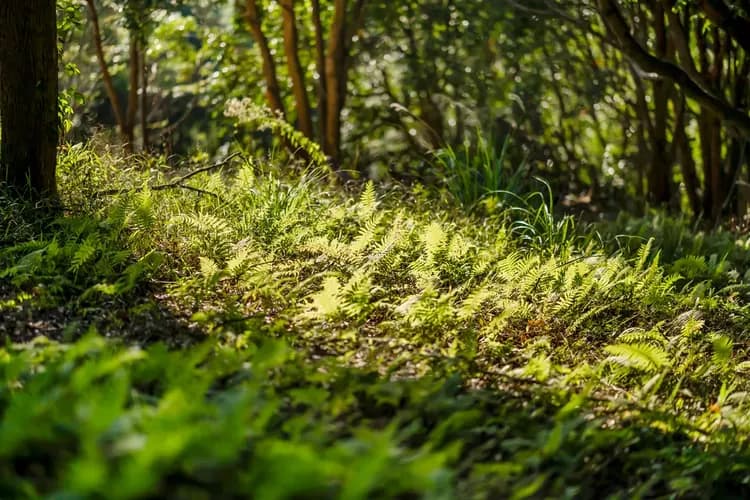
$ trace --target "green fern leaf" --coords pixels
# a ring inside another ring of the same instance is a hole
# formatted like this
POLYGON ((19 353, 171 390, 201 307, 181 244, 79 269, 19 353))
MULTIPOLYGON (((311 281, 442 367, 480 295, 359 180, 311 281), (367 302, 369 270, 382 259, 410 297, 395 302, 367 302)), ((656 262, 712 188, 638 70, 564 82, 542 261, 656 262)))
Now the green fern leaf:
POLYGON ((651 344, 623 344, 612 345, 605 347, 605 351, 610 354, 606 361, 617 365, 651 373, 669 365, 670 361, 669 353, 662 348, 651 344))

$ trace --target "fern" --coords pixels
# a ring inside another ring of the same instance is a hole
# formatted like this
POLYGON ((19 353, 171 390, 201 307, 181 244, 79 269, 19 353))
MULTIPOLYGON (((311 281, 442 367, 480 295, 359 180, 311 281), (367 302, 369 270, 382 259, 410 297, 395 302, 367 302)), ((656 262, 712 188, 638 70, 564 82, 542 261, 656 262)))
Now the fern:
POLYGON ((485 305, 496 295, 497 291, 492 285, 483 285, 472 291, 463 301, 459 307, 457 315, 458 314, 459 319, 468 319, 480 312, 485 305))
POLYGON ((666 347, 667 339, 657 330, 645 330, 638 328, 633 328, 622 333, 618 338, 621 343, 635 345, 643 345, 648 344, 657 346, 662 348, 666 347))
POLYGON ((670 365, 670 356, 668 352, 661 347, 648 343, 634 343, 630 344, 624 343, 612 345, 605 347, 605 351, 611 355, 604 361, 617 365, 649 373, 655 372, 670 365))
POLYGON ((311 296, 308 308, 303 316, 309 318, 326 319, 333 318, 338 314, 343 302, 341 296, 342 288, 338 279, 334 276, 329 276, 324 279, 322 288, 311 296))
POLYGON ((341 289, 339 294, 343 302, 340 308, 345 317, 352 319, 360 319, 365 317, 371 309, 371 298, 374 290, 371 277, 366 271, 358 270, 352 276, 344 285, 341 289))
POLYGON ((734 344, 731 339, 723 335, 715 334, 711 338, 712 348, 713 346, 712 361, 713 365, 721 369, 729 368, 732 357, 734 344))
POLYGON ((78 244, 72 257, 69 269, 74 273, 78 273, 82 267, 94 259, 99 250, 100 245, 99 236, 97 233, 90 233, 79 246, 78 244))
POLYGON ((211 285, 215 284, 218 280, 222 273, 220 268, 214 261, 209 258, 205 257, 199 257, 200 268, 200 272, 203 277, 205 281, 211 285))
POLYGON ((267 108, 256 105, 250 98, 240 99, 231 99, 226 103, 225 116, 236 118, 239 123, 254 125, 261 129, 268 129, 279 135, 286 140, 293 146, 305 153, 316 167, 328 169, 328 160, 317 143, 313 142, 287 122, 283 118, 267 108))
POLYGON ((595 307, 590 308, 581 314, 578 315, 570 325, 569 330, 573 332, 578 331, 581 327, 583 325, 592 318, 593 318, 601 314, 613 306, 609 303, 604 303, 606 304, 601 304, 595 307))
POLYGON ((156 221, 153 196, 151 191, 147 188, 133 195, 132 206, 132 210, 129 215, 129 221, 135 230, 135 234, 146 232, 152 229, 156 221))
POLYGON ((179 228, 187 229, 189 237, 187 241, 189 247, 197 253, 219 260, 228 258, 231 254, 232 242, 235 232, 228 221, 210 213, 199 213, 194 215, 181 214, 172 218, 170 224, 179 228))
POLYGON ((350 252, 353 254, 360 255, 372 244, 373 244, 379 232, 382 215, 371 215, 368 219, 364 221, 360 227, 359 233, 349 247, 350 252))
POLYGON ((636 259, 636 264, 634 269, 635 273, 639 273, 645 269, 646 263, 651 253, 652 247, 654 243, 655 239, 651 237, 647 242, 647 243, 641 246, 638 252, 636 259))
POLYGON ((366 220, 371 218, 377 209, 378 203, 374 184, 372 181, 368 181, 365 185, 357 205, 357 214, 361 220, 366 220))

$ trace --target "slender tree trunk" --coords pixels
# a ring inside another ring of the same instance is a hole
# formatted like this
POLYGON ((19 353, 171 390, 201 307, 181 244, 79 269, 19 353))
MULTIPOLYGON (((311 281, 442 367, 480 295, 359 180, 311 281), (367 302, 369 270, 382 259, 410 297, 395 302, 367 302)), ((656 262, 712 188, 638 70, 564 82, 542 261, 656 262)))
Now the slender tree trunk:
POLYGON ((710 149, 712 185, 712 206, 711 215, 712 219, 717 221, 721 217, 726 190, 724 185, 726 180, 723 172, 722 149, 722 129, 720 120, 714 118, 714 123, 710 130, 710 137, 711 145, 710 149))
POLYGON ((651 156, 648 174, 649 197, 651 202, 658 205, 667 205, 671 198, 671 190, 672 163, 669 153, 667 137, 667 125, 668 111, 666 90, 659 85, 667 82, 661 81, 655 83, 654 93, 656 106, 654 112, 654 130, 657 135, 651 136, 651 156))
POLYGON ((319 0, 311 0, 312 12, 312 19, 314 28, 316 55, 316 68, 318 76, 317 80, 318 94, 318 102, 317 106, 318 114, 318 126, 319 144, 324 145, 327 135, 327 102, 328 98, 327 94, 326 75, 326 61, 324 35, 321 19, 320 3, 319 0))
POLYGON ((266 38, 262 30, 260 14, 256 0, 246 0, 246 8, 244 14, 246 20, 252 36, 258 46, 261 55, 264 77, 266 84, 266 97, 270 107, 275 111, 279 112, 284 115, 284 107, 277 75, 275 62, 272 55, 266 38))
POLYGON ((2 134, 0 152, 0 180, 8 183, 10 188, 35 196, 56 197, 56 150, 59 138, 57 97, 58 99, 58 62, 55 0, 1 0, 0 5, 0 128, 2 134))
MULTIPOLYGON (((651 139, 652 145, 652 153, 650 169, 648 174, 649 196, 651 202, 658 205, 667 205, 671 198, 671 192, 672 162, 669 156, 667 137, 667 129, 669 112, 668 103, 668 97, 671 90, 672 84, 662 79, 653 82, 654 111, 653 132, 651 139)), ((661 59, 665 59, 669 53, 663 9, 660 4, 654 7, 654 26, 656 35, 655 46, 656 55, 661 59)))
POLYGON ((346 82, 346 22, 347 0, 334 0, 334 14, 330 30, 326 58, 326 86, 328 91, 326 137, 324 144, 324 151, 331 159, 336 169, 340 166, 341 141, 341 112, 344 105, 346 82))
POLYGON ((125 141, 126 135, 127 127, 125 118, 120 100, 115 88, 113 81, 104 52, 103 42, 98 15, 94 0, 86 0, 87 5, 92 26, 94 43, 98 62, 105 90, 111 105, 119 131, 125 141))
POLYGON ((284 46, 288 69, 292 82, 292 88, 296 106, 298 129, 309 138, 314 138, 310 104, 305 83, 304 70, 301 65, 299 57, 298 36, 294 0, 280 0, 282 15, 284 46))
POLYGON ((649 139, 654 136, 654 125, 650 115, 646 93, 646 89, 641 77, 635 69, 631 69, 632 77, 635 84, 636 97, 635 108, 637 126, 638 152, 636 160, 637 164, 638 184, 637 194, 639 199, 645 206, 646 198, 647 179, 649 174, 654 155, 653 148, 653 143, 649 139))
POLYGON ((129 36, 129 57, 128 96, 126 112, 126 127, 124 132, 125 146, 126 151, 130 153, 134 152, 135 142, 135 130, 138 107, 139 71, 140 52, 138 39, 136 33, 131 32, 129 36))
POLYGON ((144 45, 140 51, 139 71, 140 77, 140 125, 142 137, 142 146, 144 153, 150 149, 150 144, 148 126, 148 115, 149 111, 148 100, 148 69, 146 59, 146 49, 144 45))
POLYGON ((637 172, 636 193, 641 213, 645 210, 646 199, 645 188, 645 180, 646 174, 645 170, 648 160, 649 152, 646 137, 646 132, 644 124, 642 121, 638 121, 637 124, 636 133, 638 145, 638 149, 635 158, 637 172))
POLYGON ((695 217, 699 216, 702 210, 700 195, 699 190, 700 185, 695 161, 692 154, 688 137, 686 132, 687 118, 685 98, 680 93, 676 93, 674 100, 675 111, 677 116, 675 126, 673 144, 675 150, 675 154, 678 159, 680 164, 682 177, 686 190, 691 209, 695 217))

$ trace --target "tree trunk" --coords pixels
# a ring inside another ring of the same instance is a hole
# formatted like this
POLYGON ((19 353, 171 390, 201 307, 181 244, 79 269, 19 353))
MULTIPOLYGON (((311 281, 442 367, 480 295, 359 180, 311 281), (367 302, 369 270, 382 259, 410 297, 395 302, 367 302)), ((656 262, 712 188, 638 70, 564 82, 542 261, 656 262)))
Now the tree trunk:
POLYGON ((289 74, 292 81, 292 88, 296 107, 298 128, 307 137, 313 139, 314 135, 312 123, 310 104, 305 83, 304 70, 301 65, 299 57, 298 36, 294 6, 294 0, 279 0, 282 12, 284 47, 289 74))
POLYGON ((326 59, 326 86, 328 91, 326 137, 324 145, 324 151, 330 158, 335 168, 340 167, 341 137, 341 113, 344 103, 346 84, 346 22, 347 0, 334 0, 334 15, 330 29, 326 59))
POLYGON ((686 115, 687 107, 684 96, 676 94, 673 101, 677 115, 673 137, 673 146, 677 157, 680 164, 682 177, 686 190, 691 209, 696 219, 700 214, 702 209, 699 191, 700 183, 697 173, 697 167, 691 151, 689 140, 686 131, 687 119, 686 115))
POLYGON ((316 50, 316 68, 318 75, 317 83, 318 91, 318 106, 317 104, 319 129, 318 131, 320 144, 324 145, 327 134, 326 130, 327 124, 327 96, 326 73, 326 61, 323 29, 321 19, 320 4, 319 0, 311 0, 312 9, 312 17, 314 29, 316 50))
POLYGON ((262 30, 260 15, 256 0, 247 0, 244 16, 248 24, 252 36, 258 46, 261 55, 264 77, 266 84, 266 98, 272 110, 279 112, 284 116, 284 108, 277 76, 275 63, 268 44, 268 41, 262 30))
POLYGON ((698 120, 704 183, 703 211, 705 216, 710 220, 715 220, 720 214, 722 202, 721 175, 721 151, 716 149, 717 144, 720 148, 720 137, 721 123, 711 111, 702 109, 698 120), (720 132, 717 138, 716 131, 720 132))
POLYGON ((0 129, 2 134, 0 152, 0 172, 10 188, 35 196, 56 197, 56 150, 59 138, 58 107, 58 62, 56 16, 56 0, 0 0, 0 129))
POLYGON ((97 59, 106 93, 113 111, 121 136, 125 139, 127 127, 120 100, 115 88, 113 81, 104 52, 102 37, 97 10, 93 0, 86 0, 92 25, 94 43, 96 51, 97 59))
POLYGON ((135 145, 135 130, 138 107, 139 69, 140 55, 140 51, 137 33, 131 32, 129 35, 129 58, 128 97, 126 113, 126 127, 124 131, 125 149, 128 153, 133 153, 135 145))
MULTIPOLYGON (((667 130, 669 110, 668 105, 668 98, 672 85, 663 79, 652 82, 652 88, 654 100, 654 110, 653 129, 651 138, 651 162, 648 175, 649 201, 657 205, 665 206, 670 202, 671 194, 672 163, 668 149, 667 130)), ((653 8, 655 35, 656 33, 655 46, 656 58, 665 59, 668 55, 669 51, 666 34, 666 28, 664 18, 664 10, 659 4, 653 8)))
POLYGON ((149 111, 148 100, 148 69, 146 59, 146 49, 144 45, 140 51, 139 69, 140 81, 140 125, 142 137, 142 148, 145 153, 150 149, 150 144, 148 126, 148 115, 149 111))

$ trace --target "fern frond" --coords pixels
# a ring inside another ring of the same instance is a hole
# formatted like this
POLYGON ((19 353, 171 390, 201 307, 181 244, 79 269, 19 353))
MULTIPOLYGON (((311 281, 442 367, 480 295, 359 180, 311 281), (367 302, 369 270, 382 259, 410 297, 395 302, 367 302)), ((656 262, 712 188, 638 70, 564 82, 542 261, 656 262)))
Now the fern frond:
POLYGON ((620 334, 617 339, 620 343, 629 344, 647 344, 665 347, 667 343, 667 339, 657 330, 646 330, 639 328, 632 328, 620 334))
POLYGON ((370 218, 375 212, 378 204, 376 194, 374 183, 370 180, 366 184, 357 204, 357 212, 360 219, 365 220, 370 218))
POLYGON ((605 351, 611 355, 605 361, 613 364, 650 373, 670 365, 670 356, 668 352, 661 347, 651 344, 628 344, 622 343, 605 347, 605 351))
POLYGON ((341 294, 341 285, 338 279, 334 276, 329 276, 324 279, 322 288, 311 296, 309 305, 305 315, 317 319, 326 319, 335 316, 339 311, 342 303, 341 294))

